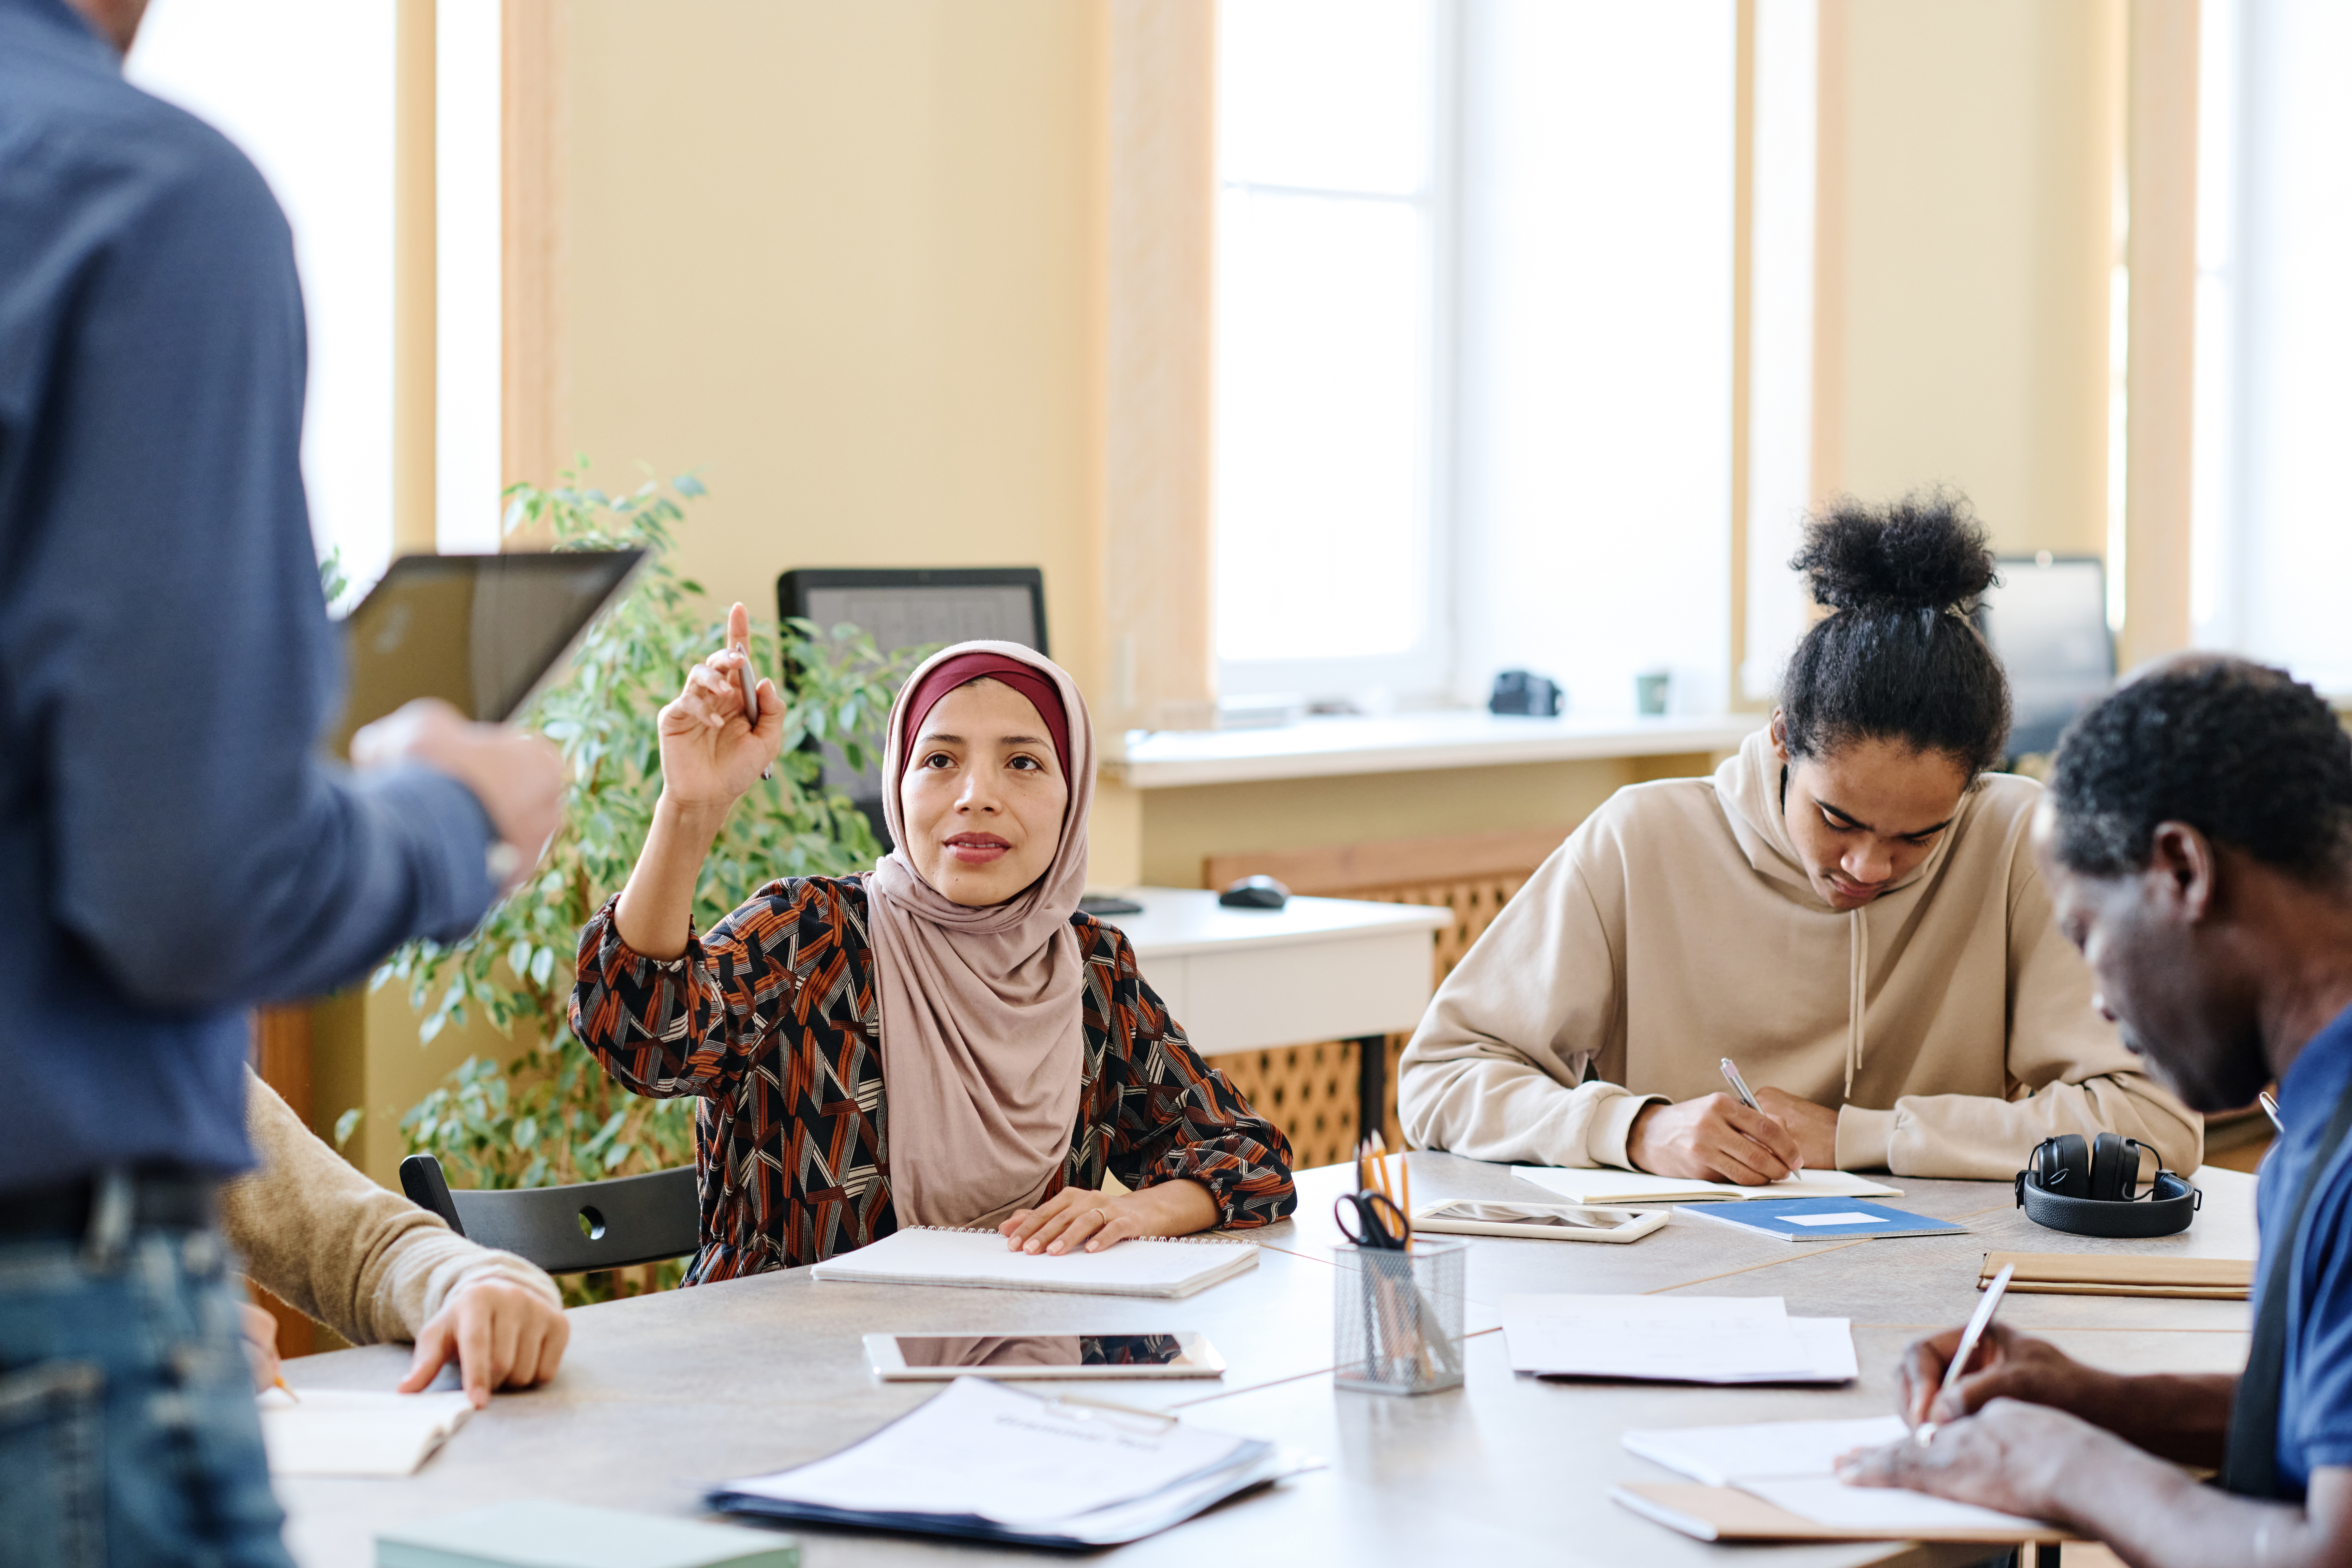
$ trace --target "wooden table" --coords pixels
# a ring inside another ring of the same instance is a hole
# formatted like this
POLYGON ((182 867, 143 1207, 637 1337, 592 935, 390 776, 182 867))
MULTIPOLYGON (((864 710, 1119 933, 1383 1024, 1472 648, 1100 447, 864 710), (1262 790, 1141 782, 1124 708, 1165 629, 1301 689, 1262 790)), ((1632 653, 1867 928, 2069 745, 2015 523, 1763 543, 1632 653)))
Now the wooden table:
POLYGON ((1121 890, 1120 896, 1144 905, 1143 913, 1099 916, 1124 931, 1136 950, 1139 969, 1202 1056, 1215 1056, 1344 1038, 1358 1044, 1361 1131, 1378 1130, 1386 1100, 1386 1034, 1417 1026, 1433 991, 1432 934, 1454 918, 1442 908, 1349 900, 1293 896, 1281 910, 1227 909, 1207 890, 1146 887, 1121 890))
MULTIPOLYGON (((1672 1478, 1618 1446, 1624 1427, 1873 1415, 1891 1409, 1891 1366, 1905 1343, 1973 1310, 1980 1254, 1992 1249, 2250 1258, 2254 1248, 2251 1176, 2207 1169, 2203 1213, 2184 1236, 2143 1243, 2074 1237, 2032 1226, 2000 1184, 1904 1181, 1904 1205, 1968 1224, 1969 1236, 1797 1245, 1685 1216, 1628 1247, 1476 1238, 1470 1252, 1465 1387, 1411 1399, 1337 1391, 1329 1375, 1335 1268, 1330 1207, 1347 1173, 1332 1167, 1303 1173, 1297 1218, 1252 1234, 1265 1247, 1258 1268, 1182 1302, 825 1283, 795 1270, 577 1310, 564 1372, 549 1389, 498 1397, 414 1478, 396 1481, 281 1480, 292 1549, 304 1568, 362 1568, 377 1528, 514 1498, 542 1497, 687 1515, 709 1483, 800 1464, 845 1446, 936 1392, 936 1385, 878 1384, 865 1370, 859 1336, 867 1331, 1207 1331, 1231 1367, 1223 1381, 1090 1384, 1089 1395, 1183 1412, 1201 1425, 1291 1443, 1330 1464, 1114 1553, 1125 1564, 1389 1563, 1712 1565, 1766 1559, 1776 1568, 1958 1564, 1984 1557, 1983 1548, 1874 1543, 1729 1549, 1683 1538, 1607 1501, 1612 1483, 1672 1478), (1546 1382, 1512 1373, 1498 1328, 1500 1296, 1520 1290, 1782 1295, 1791 1314, 1851 1317, 1863 1377, 1843 1388, 1721 1388, 1546 1382)), ((2243 1363, 2250 1320, 2244 1302, 2017 1295, 2001 1316, 2095 1364, 2132 1371, 2232 1371, 2243 1363)), ((803 1528, 808 1568, 1040 1555, 965 1543, 803 1528)), ((1415 1197, 1544 1195, 1498 1167, 1441 1154, 1412 1155, 1415 1197)), ((405 1348, 369 1347, 288 1363, 296 1387, 389 1387, 406 1365, 405 1348)))

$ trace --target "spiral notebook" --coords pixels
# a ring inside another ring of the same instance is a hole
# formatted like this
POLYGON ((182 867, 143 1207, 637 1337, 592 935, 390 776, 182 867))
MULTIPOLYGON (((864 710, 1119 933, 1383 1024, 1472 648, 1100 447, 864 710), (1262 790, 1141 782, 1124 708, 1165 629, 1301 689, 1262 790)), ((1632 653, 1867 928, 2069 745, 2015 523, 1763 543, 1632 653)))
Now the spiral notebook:
POLYGON ((810 1273, 816 1280, 987 1288, 1170 1299, 1188 1296, 1255 1266, 1259 1249, 1253 1244, 1207 1237, 1127 1239, 1097 1253, 1029 1254, 1013 1251, 995 1229, 923 1226, 902 1229, 877 1242, 814 1265, 810 1273))

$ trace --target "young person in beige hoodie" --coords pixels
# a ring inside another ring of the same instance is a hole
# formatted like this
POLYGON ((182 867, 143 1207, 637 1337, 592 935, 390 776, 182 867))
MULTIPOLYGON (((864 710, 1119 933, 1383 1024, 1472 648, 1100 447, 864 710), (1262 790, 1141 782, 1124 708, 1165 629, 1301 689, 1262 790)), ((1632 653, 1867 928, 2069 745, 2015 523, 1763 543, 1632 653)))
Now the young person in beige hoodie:
POLYGON ((1753 1185, 1811 1166, 2006 1181, 2048 1135, 2117 1131, 2153 1147, 2168 1168, 2189 1172, 2201 1161, 2202 1123, 2147 1077, 2096 1005, 2087 968, 2057 930, 2027 839, 2040 784, 1998 773, 2010 719, 2006 678, 1967 614, 1993 579, 1993 556, 1962 500, 1931 493, 1871 510, 1849 502, 1813 522, 1795 564, 1832 614, 1812 626, 1792 656, 1772 720, 1708 779, 1664 781, 1621 789, 1551 856, 1442 984, 1400 1064, 1399 1110, 1412 1142, 1486 1160, 1575 1166, 1611 1165, 1753 1185), (1723 1090, 1727 1056, 1756 1090, 1760 1114, 1723 1090))

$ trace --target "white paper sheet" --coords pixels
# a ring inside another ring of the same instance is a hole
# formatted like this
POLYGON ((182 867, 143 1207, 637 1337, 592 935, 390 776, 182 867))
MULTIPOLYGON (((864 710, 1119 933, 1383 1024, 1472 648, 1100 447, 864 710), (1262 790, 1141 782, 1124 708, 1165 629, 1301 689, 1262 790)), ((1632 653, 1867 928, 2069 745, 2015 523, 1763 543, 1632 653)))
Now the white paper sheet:
POLYGON ((1882 1447, 1908 1436, 1908 1429, 1899 1416, 1890 1415, 1843 1420, 1794 1421, 1657 1429, 1630 1428, 1621 1437, 1624 1448, 1706 1485, 1726 1486, 1755 1479, 1830 1477, 1840 1456, 1857 1448, 1882 1447))
POLYGON ((1514 1370, 1547 1374, 1710 1383, 1807 1380, 1814 1360, 1788 1321, 1781 1298, 1668 1298, 1620 1295, 1506 1294, 1501 1316, 1514 1370))
POLYGON ((973 1514, 1010 1525, 1045 1525, 1147 1496, 1226 1462, 1249 1440, 1160 1418, 1038 1399, 987 1380, 960 1379, 919 1409, 838 1454, 794 1470, 730 1483, 729 1490, 865 1513, 973 1514))
POLYGON ((2043 1528, 2038 1521, 1904 1489, 1849 1487, 1830 1477, 1743 1480, 1739 1489, 1789 1511, 1830 1527, 1882 1532, 1889 1539, 1901 1539, 1916 1533, 1955 1529, 2030 1531, 2043 1528))
POLYGON ((1730 1184, 1662 1177, 1645 1173, 1611 1169, 1513 1165, 1513 1174, 1579 1205, 1606 1205, 1647 1202, 1664 1203, 1791 1198, 1901 1196, 1901 1189, 1845 1171, 1808 1171, 1771 1184, 1745 1187, 1730 1184))
POLYGON ((464 1393, 404 1394, 375 1391, 311 1390, 301 1392, 299 1402, 274 1388, 257 1398, 269 1471, 278 1476, 401 1477, 411 1475, 472 1415, 472 1405, 464 1393))

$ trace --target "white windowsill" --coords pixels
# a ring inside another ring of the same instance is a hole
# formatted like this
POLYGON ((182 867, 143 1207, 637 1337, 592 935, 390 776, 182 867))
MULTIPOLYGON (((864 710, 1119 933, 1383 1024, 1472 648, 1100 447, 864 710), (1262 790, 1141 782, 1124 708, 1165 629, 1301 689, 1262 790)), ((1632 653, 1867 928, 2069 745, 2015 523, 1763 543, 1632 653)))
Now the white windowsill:
POLYGON ((1138 733, 1107 746, 1100 776, 1137 789, 1734 750, 1764 721, 1759 714, 1653 718, 1606 717, 1518 718, 1461 710, 1404 714, 1387 718, 1321 718, 1269 729, 1138 733))

